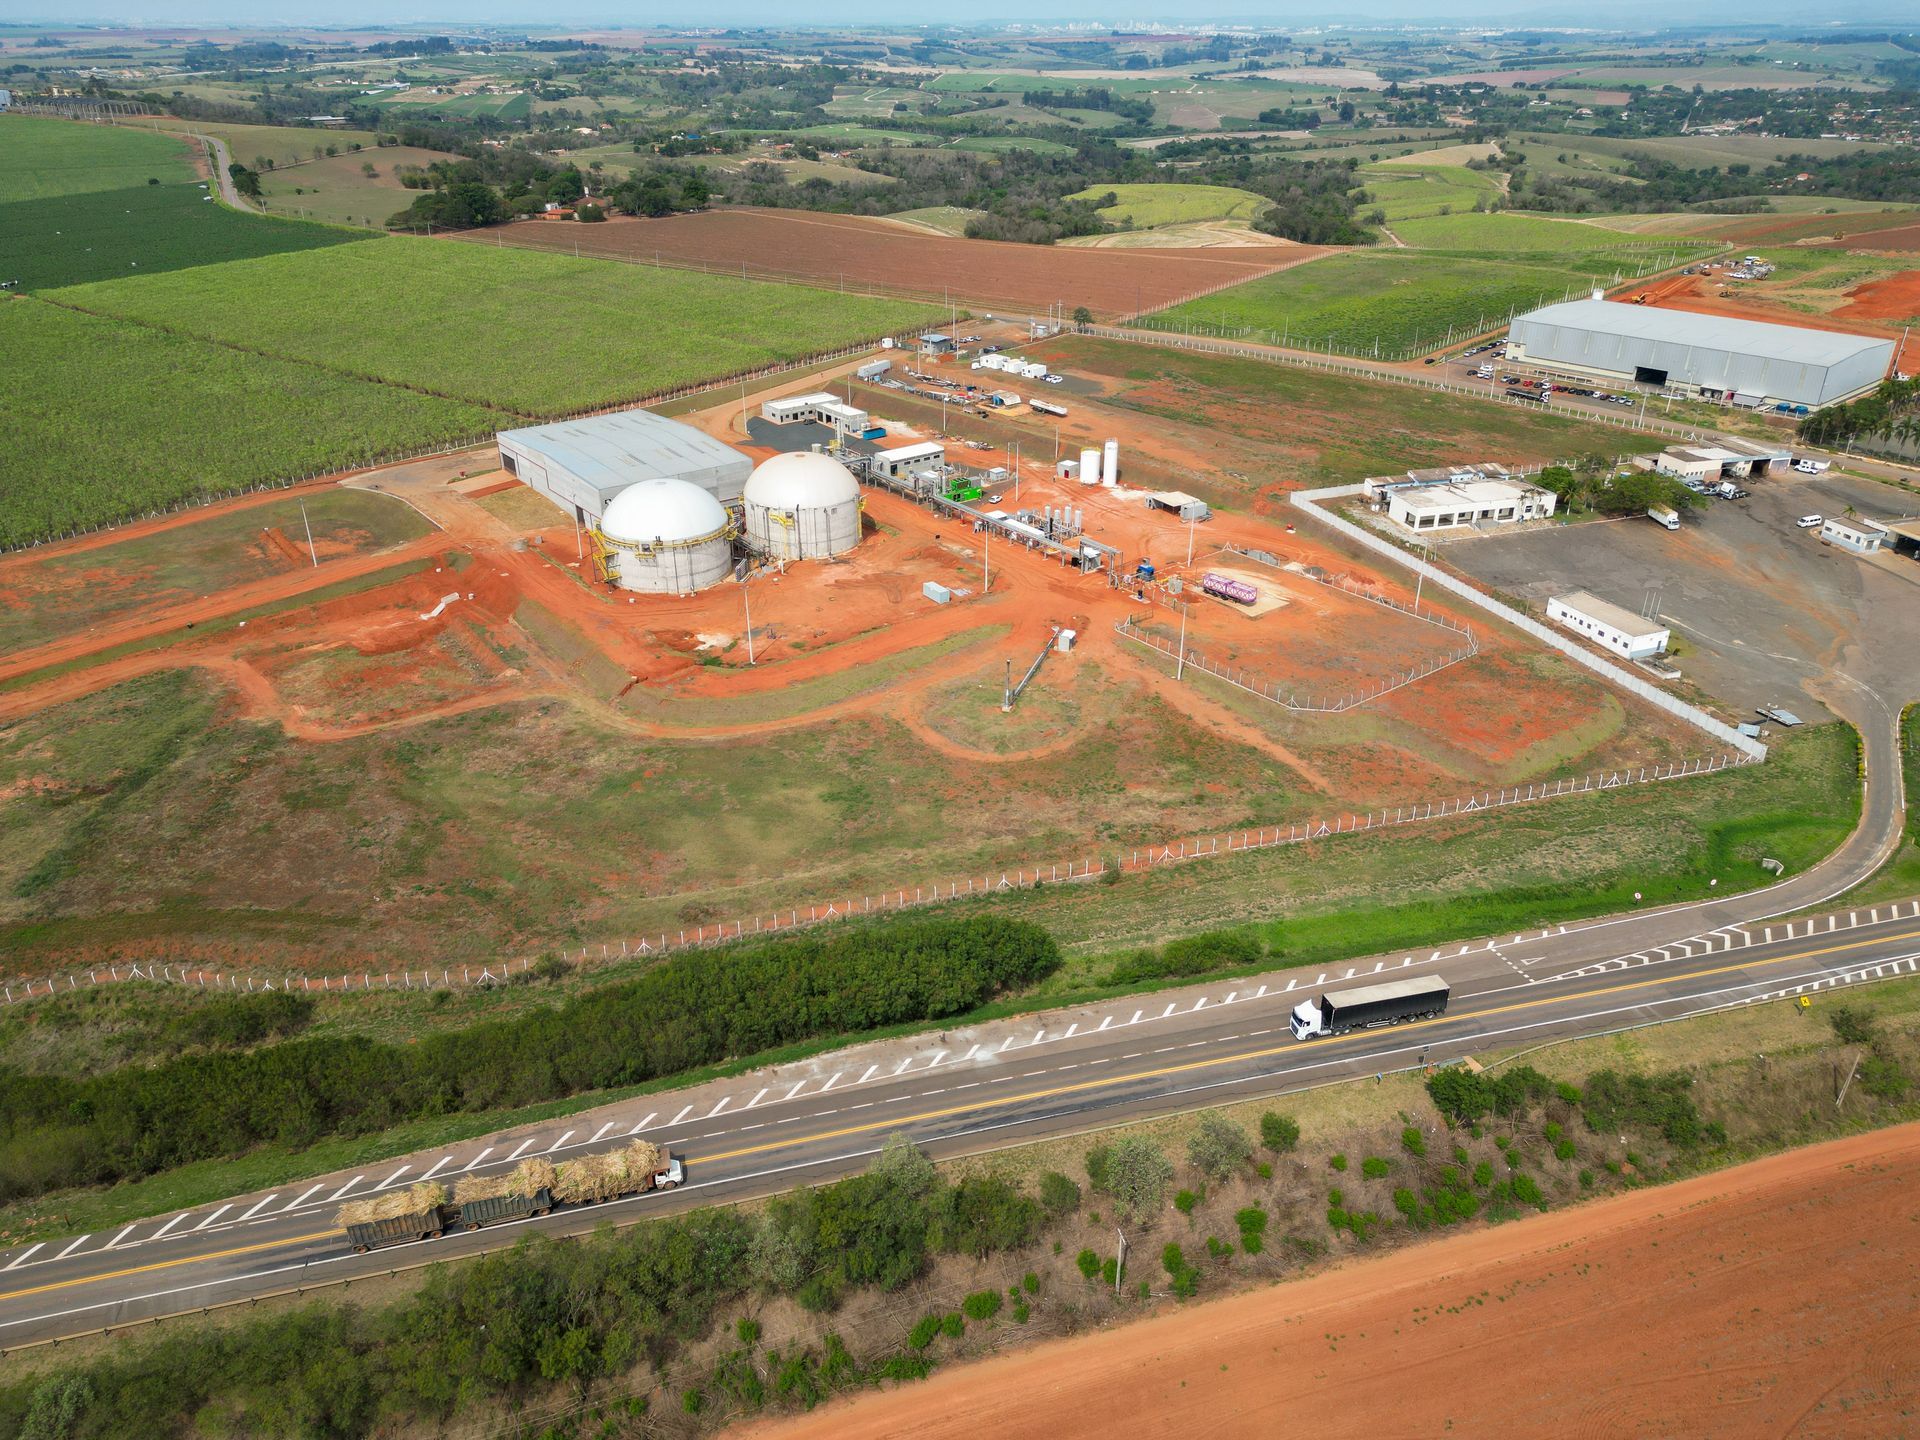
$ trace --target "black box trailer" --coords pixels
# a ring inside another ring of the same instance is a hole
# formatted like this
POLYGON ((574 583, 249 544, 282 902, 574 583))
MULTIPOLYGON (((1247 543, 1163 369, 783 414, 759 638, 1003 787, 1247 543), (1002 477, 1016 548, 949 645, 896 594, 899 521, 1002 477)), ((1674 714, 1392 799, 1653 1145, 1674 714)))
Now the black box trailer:
POLYGON ((1451 989, 1439 975, 1403 979, 1346 990, 1325 992, 1317 1002, 1308 999, 1295 1008, 1289 1022, 1296 1039, 1345 1034, 1354 1030, 1436 1017, 1445 1012, 1451 989))

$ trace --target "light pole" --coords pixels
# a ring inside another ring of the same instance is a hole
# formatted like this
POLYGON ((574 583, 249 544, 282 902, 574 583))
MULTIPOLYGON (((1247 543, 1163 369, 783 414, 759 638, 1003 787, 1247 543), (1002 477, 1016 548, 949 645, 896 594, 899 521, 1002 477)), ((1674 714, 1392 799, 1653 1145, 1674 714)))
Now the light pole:
POLYGON ((1195 532, 1198 518, 1190 515, 1189 522, 1189 545, 1187 555, 1187 564, 1190 568, 1193 561, 1193 557, 1195 541, 1195 532))
POLYGON ((1180 681, 1183 677, 1184 670, 1185 638, 1187 623, 1187 607, 1183 605, 1182 610, 1182 619, 1176 670, 1176 682, 1180 681))

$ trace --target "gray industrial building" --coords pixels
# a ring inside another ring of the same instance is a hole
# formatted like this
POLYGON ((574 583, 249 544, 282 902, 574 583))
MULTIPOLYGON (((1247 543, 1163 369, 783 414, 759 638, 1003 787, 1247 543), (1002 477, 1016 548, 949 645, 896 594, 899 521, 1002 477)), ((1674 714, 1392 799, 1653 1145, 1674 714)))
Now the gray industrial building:
POLYGON ((753 466, 750 458, 691 426, 639 409, 500 432, 497 439, 503 468, 568 511, 580 523, 599 523, 615 494, 646 479, 686 480, 711 494, 722 506, 737 506, 753 466))
POLYGON ((1516 318, 1510 326, 1507 360, 1610 382, 1656 385, 1746 406, 1803 405, 1812 408, 1842 401, 1875 385, 1887 375, 1895 351, 1892 340, 1593 299, 1552 304, 1516 318))

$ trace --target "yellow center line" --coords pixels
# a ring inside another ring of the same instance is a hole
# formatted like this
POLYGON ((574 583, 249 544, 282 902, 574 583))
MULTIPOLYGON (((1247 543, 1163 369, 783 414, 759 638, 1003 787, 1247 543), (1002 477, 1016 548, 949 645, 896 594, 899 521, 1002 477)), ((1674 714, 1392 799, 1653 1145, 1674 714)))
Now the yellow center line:
MULTIPOLYGON (((998 1109, 1036 1101, 1261 1059, 1284 1053, 1299 1053, 1300 1041, 1287 1044, 1109 1076, 849 1126, 808 1136, 785 1139, 698 1157, 703 1163, 728 1160, 886 1129, 893 1129, 987 1109, 998 1109)), ((1713 969, 1667 975, 1633 983, 1513 1003, 1470 1013, 1470 1018, 1478 1019, 1667 984, 1677 979, 1699 979, 1742 970, 1756 964, 1784 964, 1900 940, 1920 939, 1920 930, 1779 956, 1759 958, 1713 969)), ((1306 1043, 1315 1050, 1360 1040, 1375 1032, 1363 1032, 1306 1043)), ((1390 1028, 1396 1034, 1465 1017, 1457 1016, 1404 1023, 1390 1028)))
MULTIPOLYGON (((1300 1042, 1197 1060, 966 1103, 698 1157, 703 1163, 729 1160, 977 1112, 1234 1064, 1285 1053, 1300 1053, 1300 1042)), ((1685 979, 1698 979, 1736 972, 1757 964, 1785 964, 1903 940, 1920 939, 1920 931, 1910 931, 1676 975, 1671 974, 1633 983, 1513 1003, 1452 1018, 1484 1018, 1578 1000, 1610 996, 1685 979)), ((338 1228, 325 1231, 74 1278, 0 1294, 0 1302, 91 1284, 273 1249, 281 1249, 339 1235, 338 1228)), ((1367 1038, 1372 1032, 1361 1032, 1309 1042, 1314 1051, 1367 1038)), ((1445 1023, 1448 1016, 1391 1027, 1393 1033, 1445 1023)))
POLYGON ((301 1244, 340 1234, 338 1228, 303 1236, 267 1241, 205 1254, 198 1254, 59 1281, 0 1294, 0 1302, 26 1297, 81 1285, 123 1278, 193 1264, 301 1244))

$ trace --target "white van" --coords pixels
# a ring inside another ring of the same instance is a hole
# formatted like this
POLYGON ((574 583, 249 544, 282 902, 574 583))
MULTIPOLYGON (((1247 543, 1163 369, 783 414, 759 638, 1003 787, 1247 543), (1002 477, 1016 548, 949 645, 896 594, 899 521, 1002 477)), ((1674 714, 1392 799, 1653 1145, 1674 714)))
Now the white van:
POLYGON ((1817 514, 1811 514, 1800 517, 1795 523, 1798 528, 1807 529, 1819 528, 1824 523, 1822 515, 1817 514))
POLYGON ((1831 462, 1827 461, 1808 458, 1802 458, 1795 461, 1793 467, 1795 471, 1808 474, 1816 474, 1824 472, 1831 467, 1831 462))

